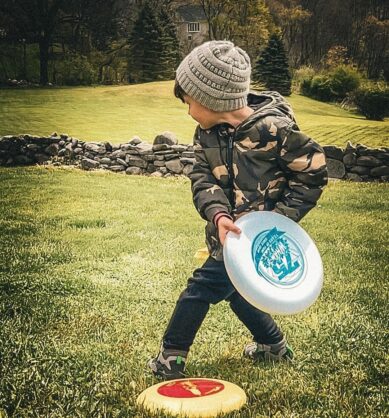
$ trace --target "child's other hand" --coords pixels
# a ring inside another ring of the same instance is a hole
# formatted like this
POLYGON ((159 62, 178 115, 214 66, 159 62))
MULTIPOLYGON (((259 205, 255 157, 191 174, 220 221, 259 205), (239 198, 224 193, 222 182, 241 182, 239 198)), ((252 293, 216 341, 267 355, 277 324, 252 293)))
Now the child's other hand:
POLYGON ((219 239, 222 245, 224 245, 224 240, 225 242, 226 234, 230 231, 240 235, 241 231, 228 216, 223 216, 217 221, 217 225, 219 237, 219 239))

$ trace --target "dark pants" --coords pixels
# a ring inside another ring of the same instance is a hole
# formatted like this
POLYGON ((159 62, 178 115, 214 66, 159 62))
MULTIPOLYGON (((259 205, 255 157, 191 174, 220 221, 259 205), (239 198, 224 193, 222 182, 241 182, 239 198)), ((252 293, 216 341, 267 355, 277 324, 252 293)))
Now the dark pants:
POLYGON ((282 340, 283 334, 271 316, 257 309, 247 302, 234 288, 227 274, 223 261, 217 261, 209 257, 202 267, 194 271, 193 277, 189 279, 187 287, 181 294, 178 300, 170 321, 163 337, 163 347, 188 351, 193 342, 195 337, 209 309, 210 304, 216 304, 223 300, 228 301, 232 310, 252 334, 254 341, 266 344, 276 344, 282 340))

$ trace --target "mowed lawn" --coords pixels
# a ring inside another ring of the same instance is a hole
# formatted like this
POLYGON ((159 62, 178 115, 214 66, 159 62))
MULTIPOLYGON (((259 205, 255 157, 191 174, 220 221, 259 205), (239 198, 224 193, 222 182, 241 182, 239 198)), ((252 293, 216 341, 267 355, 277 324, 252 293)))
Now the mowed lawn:
MULTIPOLYGON (((28 133, 39 135, 47 135, 53 132, 64 133, 88 141, 110 140, 115 143, 125 143, 135 135, 150 143, 157 135, 166 130, 176 133, 181 143, 191 143, 195 123, 187 114, 187 107, 172 95, 173 81, 156 82, 137 85, 33 89, 0 89, 0 135, 28 133)), ((344 146, 348 141, 374 147, 389 146, 389 118, 382 122, 368 121, 361 115, 349 112, 334 105, 316 101, 300 95, 293 95, 287 99, 293 105, 299 127, 323 145, 334 144, 344 146)))
MULTIPOLYGON (((151 417, 136 406, 135 401, 140 392, 156 382, 145 367, 146 361, 157 352, 162 334, 179 295, 192 271, 200 263, 192 256, 203 244, 203 223, 192 206, 189 181, 185 179, 160 179, 128 176, 106 172, 89 172, 63 168, 28 167, 0 169, 0 417, 151 417)), ((388 358, 387 337, 388 315, 388 210, 389 188, 384 184, 331 182, 325 191, 318 207, 306 216, 301 223, 315 241, 321 253, 325 269, 325 284, 319 300, 303 314, 277 318, 295 351, 296 357, 294 364, 254 364, 241 356, 243 347, 251 337, 224 303, 213 306, 199 333, 190 355, 188 369, 190 376, 226 379, 243 387, 248 396, 247 407, 227 417, 388 417, 388 358)))

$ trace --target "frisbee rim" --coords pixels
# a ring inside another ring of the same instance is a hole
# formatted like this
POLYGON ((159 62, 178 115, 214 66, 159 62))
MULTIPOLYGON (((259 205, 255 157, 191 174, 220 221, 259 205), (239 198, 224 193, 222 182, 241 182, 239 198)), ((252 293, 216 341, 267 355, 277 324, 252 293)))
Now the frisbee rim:
POLYGON ((179 416, 183 414, 186 416, 200 417, 215 416, 210 414, 228 413, 240 409, 247 401, 247 396, 243 389, 234 383, 220 379, 191 377, 189 378, 175 379, 158 383, 147 388, 137 397, 136 403, 144 409, 152 413, 168 412, 170 414, 179 416), (222 391, 212 394, 188 398, 170 397, 158 393, 158 389, 168 383, 186 381, 197 380, 213 381, 217 383, 223 384, 224 387, 222 391))
POLYGON ((235 223, 242 231, 239 235, 231 232, 227 234, 223 249, 224 261, 227 272, 236 290, 251 304, 259 309, 271 314, 289 315, 304 311, 315 302, 321 291, 323 283, 323 266, 320 254, 314 242, 307 232, 298 224, 285 216, 274 212, 264 211, 255 211, 247 214, 239 218, 235 223), (275 226, 287 231, 285 233, 298 243, 303 252, 305 265, 303 277, 298 282, 291 285, 281 286, 274 283, 259 274, 254 265, 251 254, 251 247, 256 237, 268 228, 275 226), (253 229, 253 224, 261 224, 260 228, 253 229), (242 253, 242 246, 247 250, 242 253), (297 240, 295 234, 301 235, 297 240))

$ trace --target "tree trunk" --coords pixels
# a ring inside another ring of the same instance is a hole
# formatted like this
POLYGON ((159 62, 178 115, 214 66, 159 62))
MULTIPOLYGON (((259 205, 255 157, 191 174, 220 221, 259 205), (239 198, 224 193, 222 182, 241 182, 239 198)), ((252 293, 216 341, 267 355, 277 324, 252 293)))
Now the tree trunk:
POLYGON ((23 80, 27 80, 27 66, 26 49, 26 41, 27 40, 23 39, 23 46, 22 44, 23 50, 23 63, 22 74, 22 78, 23 80))
POLYGON ((49 41, 46 37, 42 37, 39 41, 40 63, 40 84, 43 85, 47 85, 48 83, 48 69, 49 47, 49 41))
POLYGON ((101 84, 102 84, 103 80, 103 74, 104 64, 99 66, 98 79, 98 83, 101 84))
POLYGON ((3 58, 4 57, 0 56, 0 63, 3 69, 4 74, 6 79, 10 78, 9 77, 7 70, 7 69, 4 63, 3 58))

